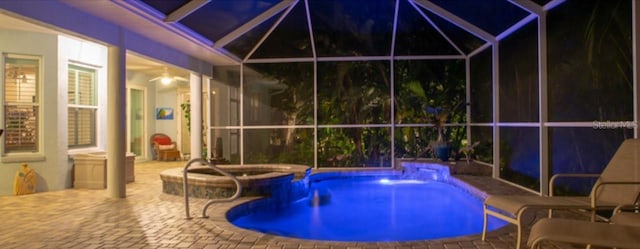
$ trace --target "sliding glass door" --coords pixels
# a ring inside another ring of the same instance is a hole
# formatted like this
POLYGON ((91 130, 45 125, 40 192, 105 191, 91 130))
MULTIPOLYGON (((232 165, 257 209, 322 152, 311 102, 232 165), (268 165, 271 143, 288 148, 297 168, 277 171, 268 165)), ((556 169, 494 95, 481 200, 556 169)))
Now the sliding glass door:
POLYGON ((145 108, 145 98, 146 90, 142 88, 128 88, 127 95, 127 109, 128 113, 127 117, 128 133, 127 138, 128 152, 134 153, 137 158, 145 158, 147 149, 146 148, 147 143, 145 143, 146 132, 145 125, 146 115, 145 108))

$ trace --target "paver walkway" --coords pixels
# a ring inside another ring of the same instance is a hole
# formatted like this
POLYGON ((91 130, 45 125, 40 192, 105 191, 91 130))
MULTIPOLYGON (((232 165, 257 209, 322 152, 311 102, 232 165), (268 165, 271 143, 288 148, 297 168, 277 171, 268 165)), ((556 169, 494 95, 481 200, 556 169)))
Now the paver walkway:
MULTIPOLYGON (((287 238, 259 233, 238 228, 224 220, 224 213, 229 207, 248 200, 246 197, 229 204, 216 204, 208 209, 209 218, 199 218, 202 206, 207 201, 191 198, 191 215, 196 218, 185 220, 184 197, 163 194, 159 174, 164 169, 184 166, 184 162, 178 162, 150 162, 136 163, 136 181, 127 185, 127 198, 121 199, 109 198, 106 190, 71 189, 60 191, 53 191, 21 196, 0 196, 0 248, 76 248, 80 249, 103 248, 198 248, 273 249, 321 249, 392 248, 397 249, 414 248, 470 249, 515 248, 514 237, 515 226, 509 225, 497 231, 491 232, 486 242, 481 241, 479 234, 460 238, 426 241, 378 243, 353 243, 316 241, 287 238)), ((486 177, 460 176, 461 179, 491 193, 517 193, 521 191, 506 184, 486 177)), ((549 248, 573 248, 566 245, 550 245, 549 248)))

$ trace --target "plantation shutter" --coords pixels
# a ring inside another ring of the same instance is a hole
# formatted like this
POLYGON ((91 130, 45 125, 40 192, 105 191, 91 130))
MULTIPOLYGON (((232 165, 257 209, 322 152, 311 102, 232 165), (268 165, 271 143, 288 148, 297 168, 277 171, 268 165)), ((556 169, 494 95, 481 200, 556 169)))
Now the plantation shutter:
POLYGON ((96 97, 95 70, 80 67, 71 65, 69 68, 69 73, 68 77, 69 81, 68 88, 69 109, 68 114, 68 122, 69 126, 68 131, 69 147, 84 147, 96 145, 96 115, 97 105, 96 97))
POLYGON ((5 60, 4 91, 4 119, 5 153, 16 152, 38 152, 38 131, 39 101, 38 94, 39 60, 26 58, 14 58, 7 56, 5 60))

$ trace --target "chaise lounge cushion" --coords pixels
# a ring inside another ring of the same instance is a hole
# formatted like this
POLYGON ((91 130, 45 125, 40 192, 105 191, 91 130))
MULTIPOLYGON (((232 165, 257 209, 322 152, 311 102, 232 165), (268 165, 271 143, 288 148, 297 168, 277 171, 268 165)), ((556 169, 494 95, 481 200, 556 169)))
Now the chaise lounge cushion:
MULTIPOLYGON (((611 219, 611 223, 616 224, 626 225, 639 226, 640 228, 640 213, 628 212, 619 212, 621 213, 616 213, 611 219)), ((636 235, 640 237, 640 234, 636 235)))
MULTIPOLYGON (((489 196, 485 201, 486 205, 493 207, 495 206, 500 207, 500 210, 504 211, 513 217, 524 208, 538 208, 551 209, 560 208, 569 209, 573 208, 577 209, 589 207, 590 201, 589 197, 577 196, 556 196, 552 197, 534 196, 504 195, 496 195, 494 196, 489 196), (526 202, 526 206, 522 204, 526 202)), ((612 208, 617 205, 609 203, 608 206, 612 208)))
POLYGON ((528 245, 536 249, 542 241, 553 241, 577 244, 619 248, 636 249, 640 248, 640 226, 626 225, 592 222, 581 220, 560 219, 556 218, 552 219, 546 218, 539 221, 532 227, 528 241, 528 245))

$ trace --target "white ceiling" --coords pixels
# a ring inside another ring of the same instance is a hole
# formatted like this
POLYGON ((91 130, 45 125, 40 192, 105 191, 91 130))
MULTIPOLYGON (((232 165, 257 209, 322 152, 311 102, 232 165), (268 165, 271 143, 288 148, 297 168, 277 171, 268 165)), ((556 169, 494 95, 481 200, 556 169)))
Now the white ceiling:
POLYGON ((126 70, 145 74, 151 78, 160 76, 165 70, 172 76, 177 76, 185 78, 189 78, 189 71, 159 62, 153 60, 145 57, 128 52, 126 56, 126 70))
POLYGON ((36 32, 53 34, 57 34, 58 32, 38 25, 27 22, 23 20, 6 15, 0 12, 0 29, 20 30, 25 31, 32 31, 36 32))
POLYGON ((101 18, 117 25, 122 26, 155 41, 215 65, 237 65, 240 63, 232 59, 214 48, 210 41, 198 40, 186 30, 182 30, 170 24, 163 21, 163 16, 154 15, 152 11, 142 10, 135 6, 131 6, 136 2, 120 1, 98 1, 76 0, 61 0, 65 3, 82 11, 101 18))
MULTIPOLYGON (((171 76, 177 76, 185 78, 188 78, 189 72, 186 70, 176 67, 138 55, 128 52, 126 56, 126 69, 129 71, 145 74, 151 78, 160 76, 166 69, 171 76)), ((50 28, 35 24, 10 16, 0 13, 0 29, 28 31, 60 35, 69 35, 50 28)))

